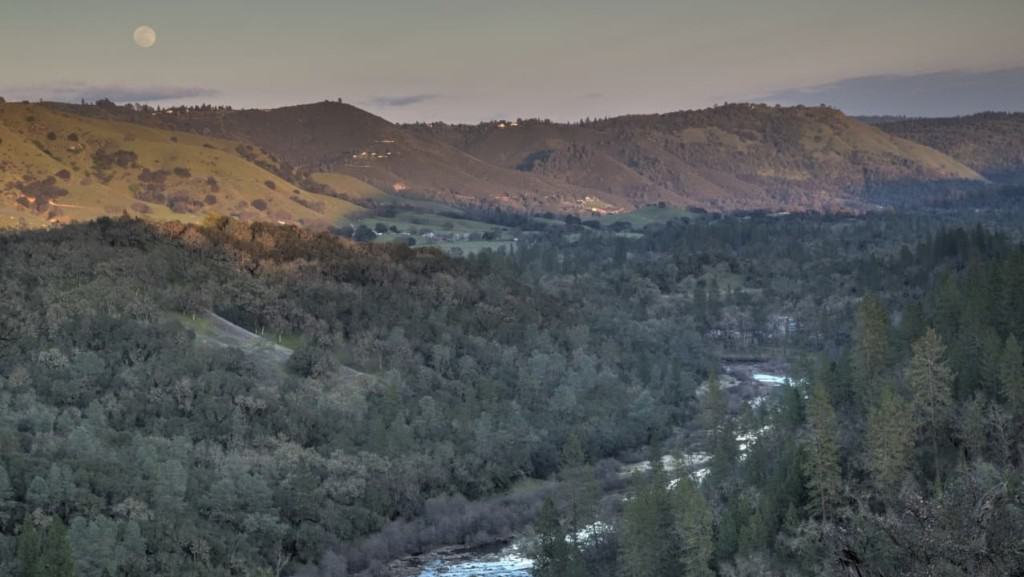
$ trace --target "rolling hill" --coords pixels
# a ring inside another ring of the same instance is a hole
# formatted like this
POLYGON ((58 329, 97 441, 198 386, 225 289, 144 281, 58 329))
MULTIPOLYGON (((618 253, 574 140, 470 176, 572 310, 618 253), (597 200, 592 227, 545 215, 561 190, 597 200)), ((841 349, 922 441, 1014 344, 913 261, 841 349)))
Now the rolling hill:
MULTIPOLYGON (((893 191, 922 186, 954 186, 985 181, 977 172, 945 154, 845 116, 835 109, 736 104, 703 110, 614 118, 582 124, 560 124, 544 121, 494 122, 468 126, 439 124, 396 125, 350 105, 332 101, 267 110, 176 109, 159 113, 122 107, 71 107, 83 114, 94 114, 250 143, 302 171, 349 176, 342 189, 360 188, 355 182, 367 183, 383 193, 424 198, 450 204, 496 206, 528 211, 585 212, 623 212, 654 203, 718 210, 831 210, 864 209, 893 191)), ((336 193, 356 199, 359 195, 330 186, 336 193)))
MULTIPOLYGON (((304 171, 347 175, 383 191, 459 205, 498 206, 530 211, 536 210, 579 211, 576 201, 589 195, 586 190, 485 162, 428 136, 421 137, 404 128, 350 105, 335 101, 265 110, 175 109, 158 113, 121 108, 61 105, 63 109, 80 114, 121 120, 247 142, 304 171)), ((344 197, 358 197, 360 193, 344 187, 334 192, 344 197)))
POLYGON ((278 221, 316 227, 328 226, 361 208, 345 200, 305 190, 281 176, 289 173, 277 161, 251 146, 221 139, 124 122, 78 116, 45 105, 0 103, 0 227, 35 227, 126 212, 158 220, 199 221, 208 214, 232 215, 243 220, 278 221))
POLYGON ((879 128, 898 137, 915 141, 945 153, 994 181, 1003 183, 1024 184, 1024 113, 983 113, 974 115, 954 118, 929 118, 901 119, 878 124, 879 128))
POLYGON ((101 102, 95 105, 45 104, 0 104, 0 218, 6 225, 35 226, 127 212, 161 220, 195 221, 210 213, 323 227, 354 217, 378 203, 426 200, 443 205, 499 208, 538 213, 622 213, 656 203, 717 211, 752 210, 863 210, 893 201, 907 190, 942 190, 977 184, 1020 164, 1013 147, 994 145, 1012 140, 1012 116, 955 134, 939 122, 939 128, 910 130, 918 120, 869 125, 829 108, 733 104, 703 110, 620 117, 575 124, 561 124, 538 120, 460 125, 432 124, 398 125, 337 100, 268 110, 236 110, 206 106, 163 110, 101 102), (961 133, 975 144, 956 143, 961 133))
POLYGON ((759 209, 830 210, 862 206, 890 188, 899 188, 905 183, 928 184, 982 181, 982 177, 969 167, 933 149, 891 135, 828 108, 782 108, 760 105, 735 104, 705 110, 653 115, 620 117, 573 126, 534 121, 467 126, 434 125, 412 128, 419 133, 431 135, 488 162, 593 190, 595 194, 624 193, 635 206, 656 202, 718 210, 759 209))

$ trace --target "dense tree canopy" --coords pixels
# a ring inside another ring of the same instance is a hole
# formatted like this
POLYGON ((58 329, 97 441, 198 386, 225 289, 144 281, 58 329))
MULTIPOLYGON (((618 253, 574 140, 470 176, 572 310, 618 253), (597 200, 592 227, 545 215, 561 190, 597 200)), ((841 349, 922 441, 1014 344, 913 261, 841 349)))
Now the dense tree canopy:
POLYGON ((507 535, 541 512, 537 527, 546 567, 589 575, 841 574, 849 565, 884 574, 998 575, 1021 569, 1024 555, 1015 536, 1024 530, 1019 491, 1024 382, 1019 340, 1024 331, 1024 251, 1006 235, 977 228, 942 228, 943 219, 902 214, 864 218, 816 215, 712 217, 673 222, 632 234, 574 224, 539 232, 510 253, 486 251, 457 260, 432 249, 359 242, 287 227, 214 219, 199 227, 115 219, 0 237, 0 572, 27 575, 43 566, 84 577, 152 575, 281 575, 318 568, 325 576, 380 571, 384 560, 447 542, 481 542, 507 535), (610 508, 597 506, 595 462, 628 457, 690 437, 711 456, 712 473, 700 483, 655 467, 610 508), (795 381, 759 407, 737 410, 715 378, 722 357, 741 351, 790 360, 795 381), (530 478, 559 484, 551 499, 498 505, 488 517, 464 502, 517 491, 530 478), (612 528, 599 555, 589 550, 579 534, 596 518, 612 528), (738 429, 761 431, 741 452, 735 440, 738 429))

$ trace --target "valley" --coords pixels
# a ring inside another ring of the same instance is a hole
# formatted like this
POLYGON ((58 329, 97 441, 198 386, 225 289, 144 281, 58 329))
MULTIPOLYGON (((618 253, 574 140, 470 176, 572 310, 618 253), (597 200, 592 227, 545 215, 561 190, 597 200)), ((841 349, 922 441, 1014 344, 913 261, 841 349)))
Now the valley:
POLYGON ((0 9, 0 577, 1024 577, 1024 34, 1024 2, 767 1, 339 2, 1 0, 0 9))

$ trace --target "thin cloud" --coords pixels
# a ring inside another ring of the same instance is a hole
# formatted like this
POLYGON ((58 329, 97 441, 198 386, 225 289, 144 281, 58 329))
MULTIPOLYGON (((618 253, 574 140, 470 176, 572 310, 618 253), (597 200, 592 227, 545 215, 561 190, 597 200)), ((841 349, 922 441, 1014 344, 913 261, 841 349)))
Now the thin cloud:
POLYGON ((442 96, 438 94, 419 94, 400 96, 381 96, 370 99, 370 104, 381 107, 406 107, 437 99, 442 96))
POLYGON ((105 98, 119 103, 134 102, 156 102, 214 97, 220 94, 216 89, 188 86, 107 84, 101 85, 75 82, 61 84, 17 87, 2 92, 15 99, 39 100, 37 99, 66 102, 77 102, 83 100, 91 102, 105 98))
POLYGON ((787 105, 809 105, 828 104, 851 114, 861 115, 954 116, 986 111, 1024 112, 1024 66, 991 71, 949 71, 911 75, 880 75, 852 78, 812 87, 782 90, 757 101, 787 105))

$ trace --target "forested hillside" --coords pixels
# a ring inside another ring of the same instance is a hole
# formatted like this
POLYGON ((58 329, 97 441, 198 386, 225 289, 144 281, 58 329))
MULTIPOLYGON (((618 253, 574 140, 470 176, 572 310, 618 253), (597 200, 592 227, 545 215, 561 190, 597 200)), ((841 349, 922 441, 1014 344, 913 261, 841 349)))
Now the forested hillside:
POLYGON ((210 219, 204 225, 156 224, 125 218, 0 236, 0 561, 4 573, 90 577, 152 575, 387 575, 391 560, 442 545, 485 544, 524 534, 534 546, 535 575, 843 575, 850 566, 867 575, 1007 575, 1021 570, 1020 426, 1024 368, 1017 335, 1024 333, 1024 256, 1014 223, 963 210, 860 218, 810 215, 696 218, 622 233, 572 223, 539 231, 513 253, 485 251, 463 259, 397 244, 362 244, 294 227, 210 219), (720 378, 724 360, 741 354, 787 363, 793 382, 753 405, 737 397, 720 378), (292 353, 285 360, 220 344, 209 311, 292 353), (622 465, 662 455, 707 454, 707 475, 622 465), (1008 233, 956 227, 974 220, 998 222, 1008 233))
MULTIPOLYGON (((969 233, 960 230, 943 233, 889 262, 902 264, 886 273, 872 266, 865 270, 895 276, 893 289, 859 299, 850 325, 844 319, 830 330, 850 326, 852 334, 837 347, 809 357, 796 382, 755 411, 752 425, 725 412, 714 376, 701 404, 708 428, 709 475, 698 485, 686 477, 672 482, 668 472, 657 469, 633 488, 616 525, 616 539, 538 553, 539 577, 567 574, 543 569, 556 565, 584 576, 614 563, 625 576, 702 575, 1011 575, 1024 571, 1024 510, 1021 491, 1022 427, 1024 420, 1024 365, 1018 336, 1024 329, 1024 249, 979 230, 969 233), (734 432, 744 425, 760 433, 749 448, 738 443, 734 432)), ((565 528, 553 514, 544 535, 565 536, 565 528)))
POLYGON ((879 123, 879 128, 894 135, 914 141, 944 152, 994 181, 1019 184, 1024 181, 1024 113, 1000 113, 990 112, 954 118, 932 118, 900 119, 879 123))
POLYGON ((101 220, 92 224, 0 237, 4 297, 0 306, 0 366, 4 367, 0 413, 3 559, 12 560, 16 528, 64 522, 79 575, 247 575, 320 560, 331 547, 379 529, 389 520, 422 514, 428 499, 453 494, 478 497, 502 491, 524 477, 548 477, 559 464, 559 448, 571 430, 583 435, 593 455, 609 455, 665 435, 668 425, 685 417, 683 400, 702 359, 695 332, 685 323, 665 323, 641 287, 621 289, 638 295, 635 306, 621 307, 619 299, 566 276, 545 286, 524 282, 512 259, 487 254, 464 262, 398 245, 360 245, 292 228, 217 221, 205 228, 177 225, 156 228, 136 220, 101 220), (237 350, 199 346, 191 318, 208 307, 272 339, 290 337, 301 342, 285 367, 266 367, 237 350), (339 379, 342 364, 373 374, 365 379, 339 379), (632 347, 640 341, 656 344, 637 356, 632 347))

